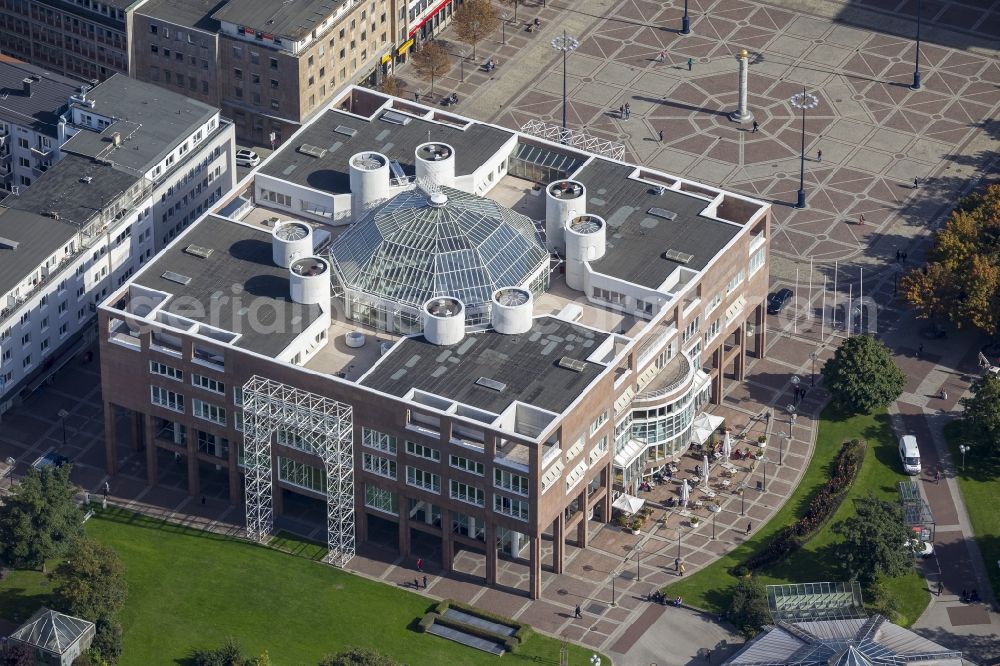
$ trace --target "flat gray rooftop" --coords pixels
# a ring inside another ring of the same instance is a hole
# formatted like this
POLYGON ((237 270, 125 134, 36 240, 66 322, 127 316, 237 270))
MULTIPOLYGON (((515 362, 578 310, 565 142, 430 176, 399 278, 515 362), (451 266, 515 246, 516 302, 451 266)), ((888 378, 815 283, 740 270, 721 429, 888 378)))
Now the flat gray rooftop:
POLYGON ((597 272, 655 289, 680 265, 700 271, 742 229, 737 225, 714 220, 698 214, 709 204, 706 200, 668 189, 661 195, 650 184, 628 179, 628 175, 635 170, 634 166, 619 164, 596 158, 572 177, 587 187, 587 212, 603 217, 608 225, 606 255, 591 264, 597 272), (664 257, 664 253, 670 249, 692 255, 691 260, 685 264, 664 257), (672 221, 648 213, 651 208, 660 208, 677 214, 672 221))
POLYGON ((285 0, 278 2, 271 0, 231 0, 213 15, 216 19, 250 27, 258 31, 280 36, 289 37, 297 40, 307 35, 326 18, 333 15, 339 6, 345 4, 346 0, 285 0))
POLYGON ((295 304, 289 297, 289 271, 273 264, 271 236, 268 231, 209 215, 159 254, 149 266, 135 278, 134 283, 175 295, 165 306, 166 311, 242 335, 234 345, 272 357, 285 349, 299 333, 320 316, 319 306, 295 304), (207 259, 184 251, 192 244, 213 250, 207 259), (190 279, 186 285, 162 277, 168 271, 190 279))
MULTIPOLYGON (((53 138, 57 136, 57 127, 60 113, 66 109, 69 97, 78 92, 80 83, 66 77, 48 72, 43 69, 7 56, 0 55, 0 120, 30 128, 53 138), (33 81, 30 96, 23 94, 23 80, 29 77, 37 77, 38 81, 33 81)), ((7 140, 13 141, 13 136, 7 140)))
POLYGON ((8 208, 0 208, 0 238, 19 243, 16 251, 0 242, 0 294, 6 294, 34 271, 49 257, 68 243, 77 233, 77 228, 71 224, 25 211, 8 208))
POLYGON ((222 7, 229 0, 149 0, 136 9, 137 14, 152 17, 175 24, 216 33, 219 28, 219 22, 211 16, 222 7))
POLYGON ((372 121, 329 109, 273 155, 262 169, 262 173, 297 184, 334 193, 346 193, 350 192, 348 162, 351 156, 362 151, 377 151, 398 162, 408 176, 415 174, 414 155, 415 147, 430 140, 448 143, 455 148, 456 176, 469 175, 498 151, 503 144, 510 139, 513 133, 473 122, 465 130, 413 117, 407 125, 394 124, 380 118, 382 111, 372 121), (298 148, 305 144, 325 149, 327 153, 322 157, 315 157, 299 152, 298 148), (354 136, 334 131, 339 126, 355 131, 354 136))
POLYGON ((504 335, 491 330, 467 335, 459 344, 448 346, 434 345, 421 336, 402 339, 375 367, 360 384, 393 395, 402 396, 414 388, 495 413, 500 413, 516 400, 558 413, 564 411, 603 370, 604 366, 584 361, 608 335, 576 324, 551 317, 538 317, 529 333, 518 335, 504 335), (559 360, 565 357, 585 362, 581 372, 559 366, 559 360), (481 377, 503 384, 503 389, 498 391, 476 383, 481 377))
POLYGON ((116 74, 88 92, 88 98, 95 101, 94 113, 119 119, 102 132, 83 130, 66 142, 62 150, 85 156, 106 159, 129 168, 146 171, 161 160, 183 140, 217 113, 217 109, 198 101, 151 84, 132 79, 122 74, 116 74), (123 141, 119 147, 114 147, 112 137, 115 132, 119 132, 123 141))
POLYGON ((99 213, 103 207, 126 191, 139 180, 138 176, 109 165, 101 164, 88 158, 68 154, 47 170, 32 186, 21 192, 19 196, 8 196, 4 202, 5 206, 42 215, 58 213, 60 219, 81 227, 99 213), (84 176, 91 178, 89 182, 84 182, 84 176))

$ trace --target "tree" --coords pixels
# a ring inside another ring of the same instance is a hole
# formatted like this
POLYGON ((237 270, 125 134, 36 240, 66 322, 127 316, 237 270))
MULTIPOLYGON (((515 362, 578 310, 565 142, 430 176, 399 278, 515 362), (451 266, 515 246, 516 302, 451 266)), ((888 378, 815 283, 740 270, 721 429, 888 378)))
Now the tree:
POLYGON ((993 185, 961 200, 947 221, 944 228, 935 235, 934 244, 927 254, 927 265, 919 271, 915 271, 902 278, 903 294, 922 318, 947 317, 959 330, 970 325, 995 335, 1000 319, 1000 185, 993 185))
POLYGON ((191 663, 195 666, 244 666, 246 661, 242 648, 238 642, 230 636, 221 647, 214 649, 209 649, 201 648, 194 651, 191 658, 191 663))
POLYGON ((985 443, 992 448, 994 452, 1000 453, 1000 376, 988 373, 974 381, 970 388, 970 397, 962 398, 961 403, 964 409, 964 413, 961 420, 966 436, 975 441, 985 443))
POLYGON ((60 556, 74 539, 83 535, 82 515, 74 500, 76 490, 70 479, 70 464, 59 468, 46 468, 40 471, 32 469, 0 507, 0 558, 12 567, 45 569, 46 560, 60 556))
POLYGON ((33 649, 22 643, 9 642, 4 645, 0 645, 0 666, 34 666, 35 662, 33 649))
POLYGON ((517 21, 517 8, 520 3, 520 0, 502 0, 503 4, 508 5, 513 7, 513 15, 512 17, 515 22, 517 21))
POLYGON ((886 406, 898 398, 901 394, 905 385, 905 376, 892 359, 890 350, 870 334, 851 336, 840 345, 832 358, 825 363, 822 369, 823 380, 835 403, 841 408, 851 412, 868 413, 875 409, 886 406))
POLYGON ((446 49, 439 42, 431 41, 422 46, 413 56, 413 65, 421 76, 430 78, 432 95, 434 92, 434 85, 436 77, 451 67, 450 57, 446 49))
POLYGON ((333 655, 327 655, 319 662, 319 666, 403 666, 400 662, 373 649, 352 647, 333 655))
POLYGON ((401 83, 396 77, 391 75, 385 77, 379 87, 381 91, 389 95, 398 97, 402 94, 403 90, 401 83))
POLYGON ((734 590, 728 613, 728 618, 748 640, 759 633, 761 627, 769 622, 770 618, 765 589, 756 576, 752 575, 741 576, 734 590))
POLYGON ((125 568, 117 553, 111 548, 87 538, 82 538, 74 541, 67 554, 67 559, 58 566, 52 576, 54 585, 54 607, 62 612, 96 622, 100 619, 112 617, 120 611, 127 595, 127 584, 125 578, 125 568))
POLYGON ((833 529, 844 538, 837 548, 839 560, 852 580, 856 579, 868 584, 874 583, 880 574, 889 577, 897 577, 909 571, 913 565, 913 554, 907 545, 912 536, 910 529, 906 524, 902 510, 897 503, 879 499, 870 492, 867 497, 856 501, 856 514, 840 523, 833 529))
POLYGON ((884 573, 879 573, 865 591, 866 606, 869 611, 883 615, 890 621, 894 621, 898 615, 899 602, 897 597, 888 584, 889 579, 884 573))
POLYGON ((473 49, 473 60, 476 60, 476 45, 485 36, 496 30, 500 23, 500 19, 497 9, 490 0, 466 0, 460 7, 454 19, 454 24, 458 37, 471 45, 473 49))
POLYGON ((96 664, 104 663, 113 665, 117 663, 121 656, 122 650, 123 631, 121 625, 115 620, 103 617, 96 621, 96 633, 90 649, 92 661, 96 664))

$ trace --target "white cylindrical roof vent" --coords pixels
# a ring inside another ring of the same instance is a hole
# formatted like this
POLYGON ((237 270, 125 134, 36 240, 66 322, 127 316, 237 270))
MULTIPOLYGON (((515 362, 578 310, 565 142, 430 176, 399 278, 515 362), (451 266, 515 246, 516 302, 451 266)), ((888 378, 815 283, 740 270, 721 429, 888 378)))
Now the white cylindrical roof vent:
POLYGON ((352 156, 349 161, 349 173, 353 219, 356 221, 376 203, 386 199, 390 196, 390 172, 389 159, 383 154, 371 151, 365 151, 352 156))
POLYGON ((272 256, 275 264, 288 269, 296 259, 311 255, 313 251, 313 231, 311 226, 302 222, 294 221, 286 221, 276 223, 272 232, 272 256))
POLYGON ((560 180, 549 184, 546 189, 546 234, 548 250, 561 253, 565 252, 564 228, 567 221, 572 217, 586 213, 586 187, 581 183, 574 180, 560 180))
POLYGON ((415 150, 415 175, 418 183, 424 182, 441 186, 454 187, 455 177, 455 155, 454 148, 448 144, 437 142, 429 142, 418 145, 415 150))
POLYGON ((423 305, 424 317, 424 336, 430 343, 438 345, 452 345, 458 343, 464 338, 465 328, 465 306, 459 299, 451 297, 437 297, 429 300, 423 305))
POLYGON ((315 305, 329 302, 331 293, 331 279, 329 265, 325 259, 313 256, 296 259, 289 268, 290 272, 290 298, 297 303, 315 305))
POLYGON ((584 262, 595 261, 604 256, 606 249, 606 223, 601 217, 594 215, 579 215, 569 220, 565 226, 566 258, 566 284, 574 290, 585 291, 585 273, 584 262))
POLYGON ((491 321, 496 332, 509 335, 527 333, 532 328, 533 302, 533 296, 529 290, 516 287, 508 287, 497 290, 493 295, 491 321))

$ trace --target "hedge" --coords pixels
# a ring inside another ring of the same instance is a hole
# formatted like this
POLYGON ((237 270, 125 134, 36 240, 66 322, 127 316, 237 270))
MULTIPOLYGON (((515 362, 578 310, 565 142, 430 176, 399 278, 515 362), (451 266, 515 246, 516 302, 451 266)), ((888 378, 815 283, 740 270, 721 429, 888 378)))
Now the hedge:
POLYGON ((479 608, 465 603, 450 599, 446 599, 438 603, 434 611, 443 616, 448 608, 454 608, 470 615, 511 627, 515 632, 514 636, 518 638, 522 643, 529 638, 533 630, 529 624, 516 621, 508 617, 498 614, 483 610, 479 608))
POLYGON ((426 632, 436 623, 475 636, 498 643, 503 645, 505 650, 512 653, 517 652, 521 642, 517 636, 506 636, 492 632, 482 628, 451 619, 432 611, 425 614, 418 624, 420 632, 426 632))
POLYGON ((859 473, 867 448, 866 442, 858 440, 852 440, 843 444, 835 459, 830 477, 811 500, 803 516, 792 525, 784 527, 776 533, 766 545, 740 565, 734 568, 733 575, 739 575, 744 572, 766 568, 784 559, 797 550, 813 535, 820 530, 827 520, 836 512, 859 473))

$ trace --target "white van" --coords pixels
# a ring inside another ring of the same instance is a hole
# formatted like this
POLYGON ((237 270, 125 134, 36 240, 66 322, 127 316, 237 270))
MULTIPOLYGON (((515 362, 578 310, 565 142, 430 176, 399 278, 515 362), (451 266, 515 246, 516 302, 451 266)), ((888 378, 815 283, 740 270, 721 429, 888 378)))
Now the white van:
POLYGON ((911 435, 905 435, 899 439, 899 453, 903 466, 905 472, 911 475, 919 475, 921 471, 921 467, 920 454, 916 438, 911 435))

